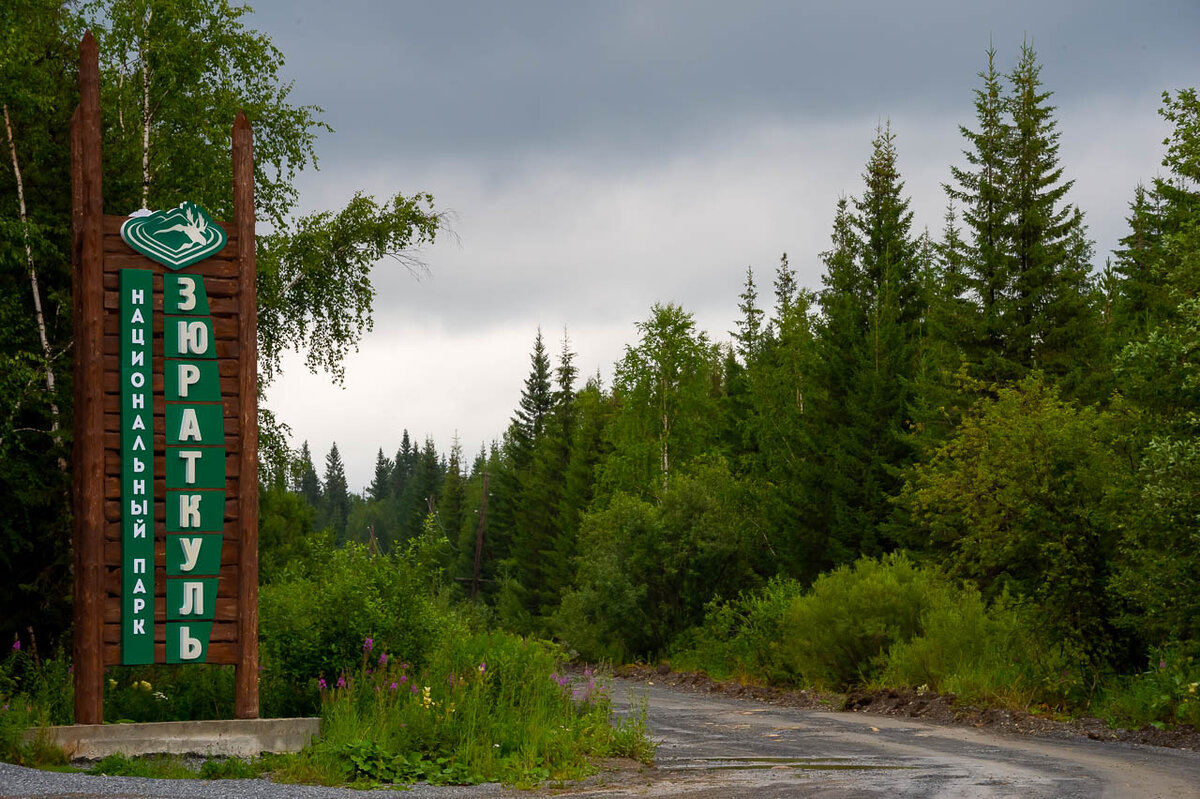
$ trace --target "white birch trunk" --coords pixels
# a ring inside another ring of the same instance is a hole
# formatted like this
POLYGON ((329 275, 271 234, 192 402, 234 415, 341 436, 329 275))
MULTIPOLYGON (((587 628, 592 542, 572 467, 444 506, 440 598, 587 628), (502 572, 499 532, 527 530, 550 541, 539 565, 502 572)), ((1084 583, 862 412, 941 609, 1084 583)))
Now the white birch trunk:
MULTIPOLYGON (((56 446, 61 445, 59 410, 55 397, 55 377, 52 365, 52 353, 48 338, 40 294, 40 289, 29 234, 29 227, 23 187, 23 180, 19 165, 11 121, 6 103, 2 108, 17 189, 19 216, 22 227, 25 251, 31 284, 36 323, 45 366, 45 381, 51 410, 51 432, 56 446)), ((60 458, 60 465, 66 464, 60 458)))

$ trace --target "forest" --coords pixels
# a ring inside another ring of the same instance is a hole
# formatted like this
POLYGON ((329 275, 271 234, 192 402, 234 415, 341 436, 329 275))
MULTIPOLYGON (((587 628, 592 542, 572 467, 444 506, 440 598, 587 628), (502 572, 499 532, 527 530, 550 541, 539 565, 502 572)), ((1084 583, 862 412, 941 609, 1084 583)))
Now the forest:
MULTIPOLYGON (((879 125, 856 193, 829 201, 834 213, 820 286, 800 286, 785 254, 767 268, 746 269, 735 331, 701 331, 689 310, 667 301, 651 305, 608 381, 579 373, 570 343, 533 334, 528 374, 503 435, 477 452, 444 451, 406 430, 381 431, 373 481, 361 496, 350 491, 337 444, 323 455, 293 444, 265 410, 260 522, 264 682, 289 686, 265 702, 279 712, 310 710, 331 676, 358 659, 365 638, 428 659, 432 626, 460 624, 555 642, 583 662, 665 661, 720 676, 844 690, 854 685, 917 685, 987 700, 1072 710, 1104 704, 1113 719, 1200 722, 1200 298, 1200 104, 1194 88, 1164 93, 1159 113, 1169 126, 1160 172, 1132 190, 1118 251, 1095 253, 1060 150, 1054 103, 1033 47, 986 53, 961 117, 961 152, 948 152, 942 229, 914 230, 897 132, 879 125)), ((292 104, 277 71, 283 56, 228 9, 112 1, 98 23, 105 84, 105 201, 111 208, 166 207, 193 198, 220 216, 229 208, 225 123, 242 106, 258 127, 257 211, 274 229, 259 239, 261 381, 268 386, 288 348, 338 377, 342 357, 371 328, 371 265, 435 238, 445 223, 430 195, 356 196, 345 208, 296 217, 295 172, 312 164, 320 109, 292 104), (224 81, 188 94, 166 88, 215 73, 224 81), (195 48, 196 33, 221 46, 195 48)), ((86 19, 52 0, 22 0, 0 14, 5 45, 0 57, 7 169, 0 170, 0 495, 7 510, 0 523, 0 635, 28 648, 36 630, 45 650, 70 641, 70 280, 67 122, 74 103, 74 56, 86 19)))
MULTIPOLYGON (((292 469, 273 474, 264 494, 264 529, 277 550, 272 568, 284 568, 297 529, 325 531, 334 546, 355 542, 386 552, 426 539, 454 593, 485 603, 503 629, 561 640, 586 660, 673 659, 728 673, 785 674, 839 688, 880 675, 889 646, 918 638, 925 621, 842 620, 872 627, 865 655, 830 677, 799 655, 770 657, 761 649, 807 637, 796 603, 823 588, 887 592, 886 581, 932 580, 922 591, 947 591, 1028 633, 1013 654, 1040 659, 1048 696, 1086 701, 1106 678, 1200 655, 1200 451, 1197 435, 1197 259, 1200 254, 1200 104, 1193 89, 1163 95, 1160 113, 1171 126, 1161 173, 1134 190, 1120 248, 1097 270, 1083 210, 1069 203, 1069 165, 1060 162, 1052 92, 1042 84, 1036 52, 1025 45, 1006 71, 989 51, 961 127, 965 166, 947 168, 944 226, 936 233, 914 230, 895 133, 886 123, 876 131, 857 195, 838 199, 820 288, 799 286, 785 253, 768 276, 747 269, 731 338, 701 330, 685 307, 654 303, 615 368, 611 386, 578 373, 568 337, 557 348, 537 330, 523 388, 504 436, 479 452, 438 454, 432 440, 381 441, 372 482, 362 497, 349 493, 336 443, 320 464, 304 444, 292 469), (760 621, 778 626, 779 641, 752 640, 760 621)), ((922 616, 937 602, 929 595, 903 611, 922 616)))

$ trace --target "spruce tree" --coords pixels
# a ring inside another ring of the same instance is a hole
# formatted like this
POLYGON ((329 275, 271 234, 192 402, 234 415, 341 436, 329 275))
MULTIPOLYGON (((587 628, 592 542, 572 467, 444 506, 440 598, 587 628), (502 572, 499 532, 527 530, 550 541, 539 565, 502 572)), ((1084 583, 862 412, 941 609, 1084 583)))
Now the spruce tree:
POLYGON ((1008 215, 1007 221, 1009 294, 1002 323, 1005 356, 1024 370, 1038 369, 1057 377, 1070 376, 1071 384, 1077 386, 1086 380, 1086 370, 1094 365, 1098 352, 1099 319, 1089 278, 1092 247, 1086 236, 1082 212, 1064 199, 1074 183, 1064 179, 1058 156, 1059 138, 1048 91, 1043 90, 1036 55, 1031 45, 1022 45, 1020 60, 1009 77, 1012 92, 1004 102, 1012 122, 1006 155, 1008 215))
POLYGON ((323 498, 320 480, 315 470, 307 440, 302 443, 297 466, 297 478, 295 492, 302 496, 315 511, 323 508, 323 498))
POLYGON ((371 499, 377 501, 385 499, 391 495, 393 462, 384 455, 382 448, 379 448, 373 481, 369 487, 368 492, 371 499))
POLYGON ((892 546, 887 526, 892 513, 892 499, 899 487, 899 470, 912 461, 911 430, 920 328, 924 313, 917 252, 911 233, 911 214, 897 166, 897 153, 890 127, 878 128, 864 177, 865 190, 851 212, 846 199, 839 202, 834 224, 833 248, 823 255, 828 270, 821 296, 820 360, 817 377, 823 397, 810 419, 818 466, 808 476, 813 498, 824 498, 822 523, 829 536, 824 552, 812 553, 820 565, 846 562, 860 555, 878 555, 892 546))
POLYGON ((346 523, 349 515, 350 501, 343 463, 335 441, 326 458, 324 479, 322 512, 321 516, 323 526, 333 532, 336 541, 340 543, 346 541, 346 523))
POLYGON ((955 256, 964 255, 966 285, 977 304, 977 313, 965 320, 955 336, 983 377, 996 380, 1009 375, 1012 370, 1003 364, 1001 318, 1008 291, 1008 240, 1010 207, 1008 198, 1007 161, 1011 128, 1005 115, 1002 77, 996 66, 996 50, 988 48, 986 69, 978 74, 984 84, 975 91, 975 106, 978 129, 958 128, 970 147, 963 152, 969 168, 951 167, 954 183, 944 186, 952 202, 956 201, 962 206, 962 218, 971 233, 970 244, 954 241, 955 256))

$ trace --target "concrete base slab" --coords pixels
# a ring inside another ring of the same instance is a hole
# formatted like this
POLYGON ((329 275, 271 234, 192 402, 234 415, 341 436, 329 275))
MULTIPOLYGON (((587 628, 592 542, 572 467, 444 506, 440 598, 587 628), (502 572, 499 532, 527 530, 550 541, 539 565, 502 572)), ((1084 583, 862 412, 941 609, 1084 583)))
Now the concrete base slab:
POLYGON ((27 740, 44 734, 49 742, 63 749, 70 759, 97 759, 118 753, 130 756, 153 754, 187 754, 250 758, 266 752, 276 753, 297 752, 307 745, 320 734, 320 718, 290 718, 286 719, 255 719, 60 726, 27 731, 27 740))

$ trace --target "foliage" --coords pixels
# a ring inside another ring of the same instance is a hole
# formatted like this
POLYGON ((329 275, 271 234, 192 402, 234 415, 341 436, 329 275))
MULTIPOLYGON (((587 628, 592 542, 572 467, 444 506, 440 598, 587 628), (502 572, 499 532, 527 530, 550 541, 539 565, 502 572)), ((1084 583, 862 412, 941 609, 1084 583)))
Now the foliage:
POLYGON ((791 580, 775 578, 759 591, 743 592, 733 599, 722 601, 714 600, 705 606, 704 622, 677 638, 672 655, 672 666, 677 669, 695 669, 703 671, 716 679, 736 679, 740 681, 764 680, 776 684, 800 684, 801 676, 788 668, 781 655, 780 647, 784 639, 782 621, 793 601, 803 593, 802 584, 791 580))
POLYGON ((988 607, 974 587, 963 586, 931 604, 921 617, 921 633, 906 641, 897 642, 889 650, 885 665, 878 678, 882 685, 907 686, 949 694, 974 705, 1006 707, 1013 710, 1029 708, 1036 703, 1061 703, 1066 699, 1078 699, 1078 689, 1083 688, 1078 671, 1073 676, 1061 646, 1041 635, 1028 609, 1002 597, 988 607))
POLYGON ((442 636, 454 636, 460 627, 453 613, 429 593, 429 577, 406 551, 372 557, 363 545, 349 544, 333 551, 314 546, 305 560, 293 563, 276 582, 263 586, 260 595, 260 630, 264 711, 269 715, 300 715, 315 712, 319 698, 318 678, 330 679, 359 661, 361 642, 368 636, 418 669, 424 667, 442 636))
POLYGON ((902 498, 912 513, 916 545, 929 548, 954 576, 975 582, 989 600, 1006 592, 1034 601, 1038 609, 1037 623, 1068 646, 1080 661, 1096 669, 1107 657, 1111 643, 1110 611, 1105 599, 1109 569, 1118 536, 1107 505, 1109 498, 1118 495, 1127 476, 1111 442, 1115 437, 1111 418, 1093 408, 1081 408, 1060 398, 1057 390, 1036 374, 1011 387, 999 389, 995 398, 981 400, 966 416, 952 437, 913 471, 902 498))
POLYGON ((161 664, 145 666, 113 666, 106 671, 103 698, 105 719, 115 722, 147 722, 199 720, 232 718, 234 709, 234 667, 205 664, 194 664, 175 666, 161 664))
POLYGON ((1160 728, 1171 723, 1185 723, 1200 728, 1200 660, 1193 649, 1189 651, 1176 646, 1156 650, 1151 656, 1146 670, 1130 677, 1122 677, 1104 691, 1097 708, 1098 715, 1108 719, 1111 724, 1135 727, 1149 723, 1160 728))
POLYGON ((525 787, 552 779, 578 778, 591 770, 587 757, 612 755, 613 751, 645 751, 646 745, 632 746, 627 724, 618 731, 609 726, 610 706, 607 690, 588 669, 577 681, 563 674, 562 652, 547 644, 501 633, 446 638, 427 669, 420 670, 382 650, 373 638, 363 641, 361 663, 323 688, 322 740, 300 756, 297 770, 308 768, 324 774, 328 784, 347 781, 362 788, 382 783, 404 784, 422 780, 437 784, 472 784, 485 781, 503 781, 525 787))
POLYGON ((672 637, 702 619, 704 604, 715 596, 734 596, 741 587, 757 582, 753 562, 758 543, 753 534, 754 509, 724 460, 699 460, 671 478, 657 505, 622 493, 614 494, 605 506, 583 516, 579 533, 579 554, 575 588, 566 593, 552 621, 556 634, 587 659, 620 661, 632 657, 646 657, 664 651, 672 637))
POLYGON ((805 683, 823 689, 842 689, 874 679, 885 666, 889 647, 910 640, 923 631, 923 616, 934 605, 945 600, 951 589, 949 582, 933 571, 920 568, 903 555, 889 555, 880 560, 863 557, 852 566, 844 565, 817 578, 809 592, 793 600, 781 619, 780 655, 784 668, 802 678, 805 683))

